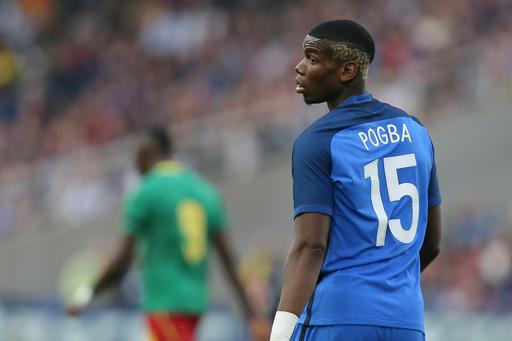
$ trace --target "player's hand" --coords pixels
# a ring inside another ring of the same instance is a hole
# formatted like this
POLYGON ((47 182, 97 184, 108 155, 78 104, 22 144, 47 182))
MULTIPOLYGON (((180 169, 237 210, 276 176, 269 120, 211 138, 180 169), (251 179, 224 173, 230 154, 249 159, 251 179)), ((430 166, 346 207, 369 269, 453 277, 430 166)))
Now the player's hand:
POLYGON ((66 313, 68 316, 75 317, 79 316, 83 311, 84 309, 85 311, 86 306, 72 305, 71 305, 66 308, 66 313))
POLYGON ((270 321, 266 318, 261 316, 257 316, 250 321, 250 332, 253 341, 268 341, 270 337, 271 329, 272 326, 270 321))
POLYGON ((70 316, 75 317, 81 314, 87 307, 90 303, 93 295, 92 288, 88 286, 81 286, 76 289, 71 298, 71 300, 66 309, 66 313, 70 316))

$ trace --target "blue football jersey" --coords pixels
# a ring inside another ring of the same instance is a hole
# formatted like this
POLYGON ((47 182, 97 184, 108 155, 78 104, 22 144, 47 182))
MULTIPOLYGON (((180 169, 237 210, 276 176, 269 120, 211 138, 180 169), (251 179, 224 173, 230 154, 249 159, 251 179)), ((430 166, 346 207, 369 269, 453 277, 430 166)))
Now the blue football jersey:
POLYGON ((366 93, 348 99, 316 121, 299 136, 294 145, 292 159, 294 218, 303 213, 321 213, 331 216, 331 224, 327 252, 315 291, 300 319, 300 323, 314 325, 359 324, 423 330, 423 300, 420 285, 420 262, 419 253, 424 239, 429 208, 439 205, 441 201, 434 157, 433 145, 426 129, 416 119, 400 109, 374 99, 366 93))

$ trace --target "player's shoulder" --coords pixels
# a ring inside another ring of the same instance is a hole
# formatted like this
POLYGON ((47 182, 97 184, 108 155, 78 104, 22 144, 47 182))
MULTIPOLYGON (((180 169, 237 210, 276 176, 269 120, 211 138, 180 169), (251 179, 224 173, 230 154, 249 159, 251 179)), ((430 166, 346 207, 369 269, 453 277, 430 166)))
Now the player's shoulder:
POLYGON ((378 110, 385 110, 385 111, 399 114, 403 116, 410 116, 410 115, 407 111, 387 102, 382 101, 378 100, 375 100, 374 105, 377 109, 378 110))
POLYGON ((140 182, 137 188, 138 193, 139 192, 145 192, 153 190, 158 187, 163 177, 159 174, 153 171, 151 171, 151 172, 143 177, 140 182))
MULTIPOLYGON (((387 113, 384 114, 384 118, 405 118, 409 119, 412 125, 416 127, 415 131, 419 133, 422 138, 420 141, 428 141, 431 150, 433 148, 433 144, 428 128, 422 123, 420 119, 402 109, 388 103, 380 102, 382 106, 382 110, 387 113)), ((402 130, 403 133, 405 131, 404 128, 402 130)), ((403 122, 401 126, 404 127, 403 122)))
POLYGON ((148 176, 141 178, 140 182, 131 186, 124 192, 122 200, 122 205, 125 207, 130 207, 133 205, 138 205, 149 200, 150 197, 152 197, 151 182, 148 181, 148 176))
POLYGON ((209 200, 216 200, 219 196, 219 192, 216 186, 209 180, 207 178, 196 171, 191 169, 187 169, 186 175, 185 175, 188 179, 190 183, 195 189, 204 199, 209 200))
POLYGON ((122 200, 123 205, 125 206, 132 202, 138 194, 139 193, 140 185, 141 184, 134 186, 126 190, 123 195, 122 200))
POLYGON ((425 127, 421 120, 412 114, 404 110, 389 103, 383 102, 378 102, 380 106, 380 110, 384 112, 385 114, 394 116, 399 117, 405 117, 409 118, 419 124, 420 126, 425 127))
POLYGON ((292 154, 296 159, 296 155, 300 155, 309 154, 313 152, 322 150, 327 148, 329 144, 330 139, 333 134, 329 134, 329 132, 324 129, 322 129, 322 125, 317 121, 316 121, 302 132, 296 139, 293 145, 292 154))
POLYGON ((299 135, 293 144, 292 153, 292 158, 293 168, 302 167, 312 162, 318 163, 319 162, 323 163, 325 162, 329 163, 331 151, 331 141, 338 128, 338 124, 333 124, 326 114, 314 122, 299 135))
POLYGON ((172 183, 175 177, 168 176, 162 171, 157 169, 153 169, 147 174, 141 178, 139 183, 130 190, 129 197, 142 197, 147 198, 160 195, 162 191, 167 191, 169 186, 172 186, 172 183))
POLYGON ((345 105, 334 108, 319 118, 304 130, 302 134, 298 136, 294 144, 294 149, 309 149, 321 147, 330 148, 330 144, 333 137, 339 132, 358 124, 366 122, 375 118, 376 113, 388 112, 392 110, 390 106, 386 111, 386 104, 373 100, 368 103, 355 103, 351 105, 345 105))
POLYGON ((329 111, 309 125, 295 140, 294 147, 299 148, 308 148, 322 146, 328 144, 337 131, 338 131, 347 125, 342 115, 338 115, 333 111, 329 111))
POLYGON ((345 129, 350 128, 355 125, 367 123, 374 121, 398 117, 410 117, 415 120, 418 120, 404 110, 385 102, 382 102, 372 97, 370 101, 349 103, 350 104, 343 104, 333 109, 325 114, 310 125, 297 140, 304 140, 320 138, 324 137, 331 138, 336 134, 345 129))

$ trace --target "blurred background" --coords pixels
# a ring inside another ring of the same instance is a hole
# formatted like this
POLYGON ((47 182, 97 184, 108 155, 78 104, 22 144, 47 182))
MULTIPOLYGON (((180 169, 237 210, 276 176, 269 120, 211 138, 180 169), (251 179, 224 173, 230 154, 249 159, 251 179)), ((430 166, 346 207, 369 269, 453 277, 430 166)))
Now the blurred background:
MULTIPOLYGON (((70 275, 64 270, 72 262, 82 262, 85 270, 108 258, 120 232, 120 202, 124 192, 138 181, 132 162, 134 132, 145 123, 164 124, 174 137, 178 148, 177 158, 206 175, 224 194, 233 224, 231 230, 240 263, 240 271, 253 300, 270 314, 279 289, 281 265, 291 239, 291 193, 290 156, 292 140, 311 122, 327 110, 323 105, 306 106, 295 91, 293 66, 302 58, 302 40, 311 27, 327 19, 352 18, 366 26, 376 39, 376 58, 370 69, 369 88, 375 97, 401 107, 424 121, 434 139, 443 198, 445 230, 441 255, 424 274, 423 287, 426 302, 428 340, 510 340, 512 313, 512 121, 512 0, 369 0, 365 1, 173 0, 0 0, 0 340, 143 340, 145 333, 137 298, 138 288, 136 270, 125 280, 121 290, 100 301, 81 319, 69 319, 63 314, 59 293, 70 275)), ((200 340, 246 341, 244 324, 214 260, 211 281, 214 293, 211 312, 202 321, 200 340)))

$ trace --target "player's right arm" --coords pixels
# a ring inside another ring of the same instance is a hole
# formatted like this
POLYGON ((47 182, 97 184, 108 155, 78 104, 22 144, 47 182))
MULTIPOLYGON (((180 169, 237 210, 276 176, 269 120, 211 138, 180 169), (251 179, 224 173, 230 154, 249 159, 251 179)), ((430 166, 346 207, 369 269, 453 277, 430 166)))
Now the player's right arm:
POLYGON ((320 272, 327 248, 327 244, 330 226, 330 216, 317 213, 305 213, 298 216, 294 222, 294 238, 287 257, 284 268, 283 285, 278 310, 292 313, 297 316, 301 314, 316 285, 320 272))
POLYGON ((294 202, 294 238, 285 263, 283 279, 283 285, 278 309, 273 323, 271 341, 289 341, 300 315, 313 292, 320 273, 327 248, 327 244, 333 208, 333 196, 334 190, 331 173, 330 138, 314 133, 305 132, 295 143, 292 155, 293 194, 294 202))
POLYGON ((133 236, 125 235, 121 239, 116 253, 110 262, 106 267, 103 273, 96 282, 93 288, 93 297, 101 293, 110 287, 117 285, 128 271, 134 258, 135 250, 135 240, 133 236))
POLYGON ((441 233, 442 229, 441 216, 441 205, 437 205, 437 206, 430 208, 428 212, 428 219, 426 231, 424 241, 420 251, 420 257, 421 271, 423 272, 428 266, 438 255, 440 251, 441 233))
POLYGON ((67 313, 72 316, 77 316, 86 308, 95 297, 103 292, 107 289, 118 285, 129 269, 135 256, 135 237, 145 226, 150 205, 147 192, 139 189, 126 197, 123 207, 124 219, 123 234, 118 245, 115 253, 103 270, 101 274, 96 280, 92 287, 87 288, 87 294, 79 293, 67 308, 67 313))
POLYGON ((83 292, 84 288, 81 288, 81 292, 77 292, 71 303, 67 308, 67 313, 71 316, 77 316, 84 310, 95 297, 103 292, 107 289, 116 285, 120 282, 129 269, 134 257, 135 249, 135 241, 133 237, 128 235, 122 237, 119 243, 118 249, 113 257, 107 265, 92 287, 85 288, 88 292, 85 295, 83 292))

